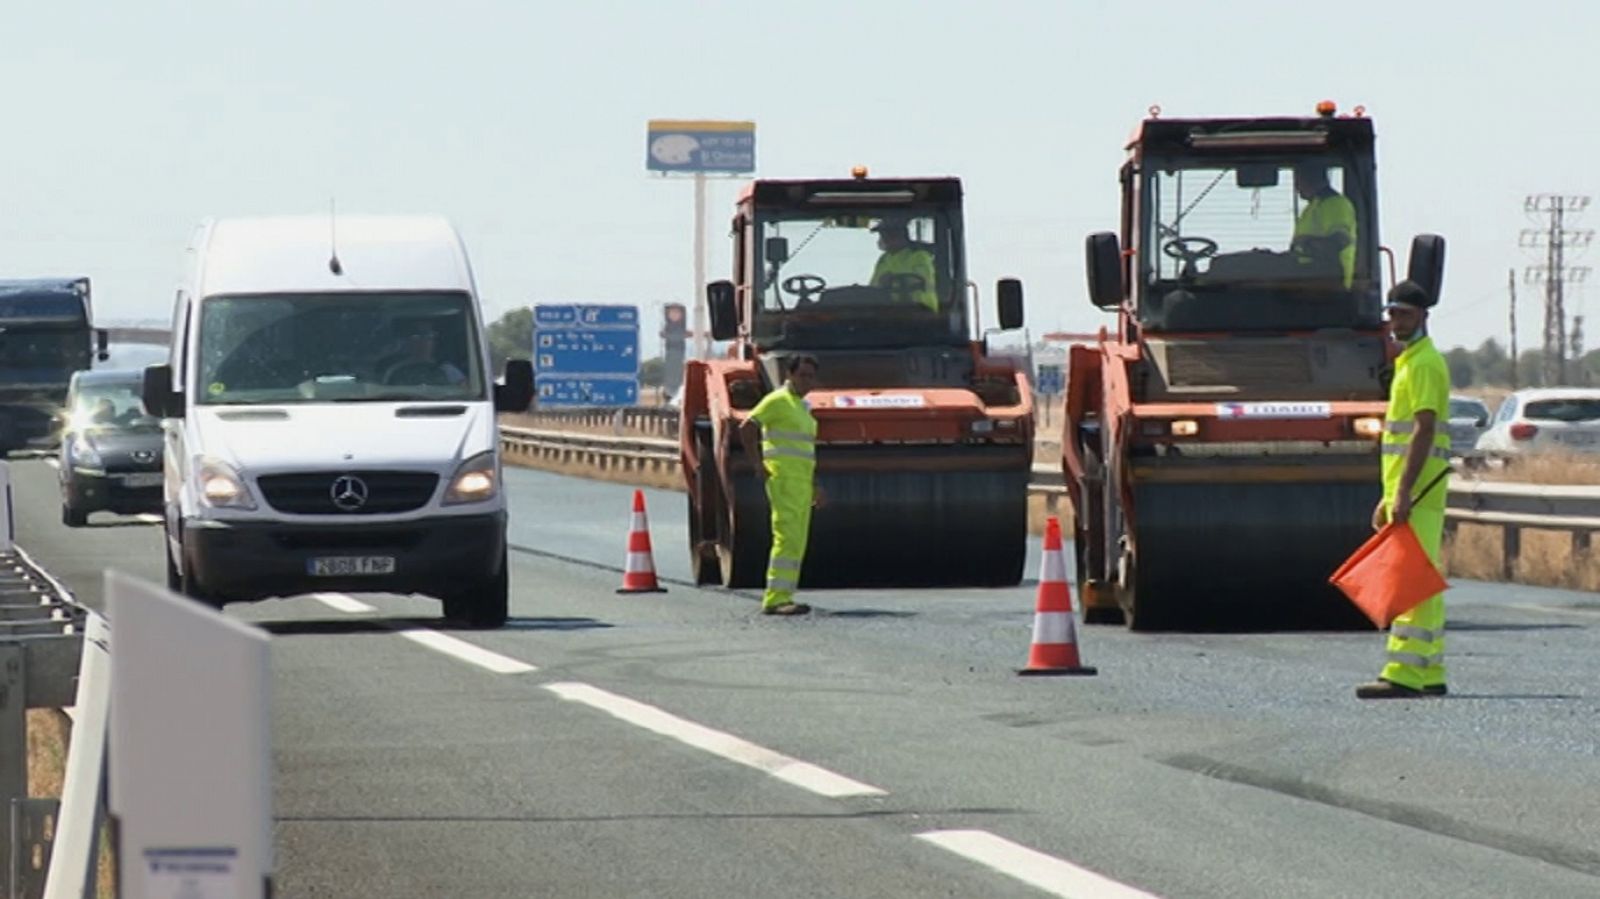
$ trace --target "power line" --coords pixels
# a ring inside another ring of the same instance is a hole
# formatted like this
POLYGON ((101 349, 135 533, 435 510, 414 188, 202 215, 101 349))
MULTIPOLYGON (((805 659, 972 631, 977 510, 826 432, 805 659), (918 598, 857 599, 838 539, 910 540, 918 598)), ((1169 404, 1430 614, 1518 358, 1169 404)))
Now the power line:
POLYGON ((1569 336, 1566 308, 1566 288, 1568 284, 1582 285, 1592 271, 1589 266, 1569 265, 1567 249, 1582 251, 1593 242, 1594 230, 1569 227, 1588 206, 1591 198, 1585 194, 1529 194, 1525 199, 1525 212, 1531 216, 1549 219, 1538 228, 1522 229, 1518 244, 1525 249, 1546 251, 1543 265, 1528 265, 1525 270, 1525 281, 1530 284, 1543 284, 1545 294, 1545 315, 1543 333, 1543 380, 1546 385, 1568 384, 1568 359, 1582 356, 1582 315, 1575 316, 1569 336))

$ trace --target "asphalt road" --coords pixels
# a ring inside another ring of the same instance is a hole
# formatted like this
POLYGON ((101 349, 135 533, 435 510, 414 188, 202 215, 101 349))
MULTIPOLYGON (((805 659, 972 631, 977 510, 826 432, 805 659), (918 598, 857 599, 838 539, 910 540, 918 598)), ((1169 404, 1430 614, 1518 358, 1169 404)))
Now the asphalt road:
MULTIPOLYGON (((1351 693, 1382 661, 1378 634, 1133 635, 1114 627, 1083 628, 1081 648, 1096 678, 1017 678, 1027 654, 1035 590, 812 592, 819 613, 804 619, 760 618, 754 595, 688 587, 682 495, 647 491, 657 566, 669 593, 617 596, 632 488, 513 470, 513 622, 498 632, 440 632, 435 601, 400 596, 303 598, 229 606, 227 613, 273 632, 277 884, 282 896, 1078 896, 1258 897, 1579 896, 1600 895, 1599 599, 1595 595, 1461 582, 1451 593, 1452 696, 1427 702, 1360 704, 1351 693)), ((53 472, 41 462, 13 462, 19 542, 91 604, 96 603, 107 566, 160 582, 162 559, 156 526, 107 516, 76 532, 59 525, 53 472)))

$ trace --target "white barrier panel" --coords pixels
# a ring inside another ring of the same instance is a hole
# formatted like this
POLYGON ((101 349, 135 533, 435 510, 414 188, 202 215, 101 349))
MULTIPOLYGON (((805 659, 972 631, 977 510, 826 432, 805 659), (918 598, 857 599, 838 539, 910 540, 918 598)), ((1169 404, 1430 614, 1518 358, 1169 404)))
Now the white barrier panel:
POLYGON ((117 824, 120 895, 140 899, 260 899, 268 895, 271 867, 269 635, 198 603, 116 571, 108 571, 105 592, 112 635, 110 808, 117 824))
POLYGON ((8 553, 13 549, 15 533, 9 463, 0 459, 0 505, 4 505, 0 512, 0 552, 8 553))

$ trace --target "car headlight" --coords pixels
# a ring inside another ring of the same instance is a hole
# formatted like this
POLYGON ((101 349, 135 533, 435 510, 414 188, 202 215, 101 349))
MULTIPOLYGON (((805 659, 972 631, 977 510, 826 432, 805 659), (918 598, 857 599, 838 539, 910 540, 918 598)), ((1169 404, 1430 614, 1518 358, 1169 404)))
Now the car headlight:
POLYGON ((197 483, 200 495, 208 505, 218 508, 254 509, 257 505, 244 481, 232 467, 219 460, 203 458, 196 461, 197 483))
POLYGON ((444 504, 456 504, 486 501, 497 495, 499 476, 495 452, 489 451, 470 458, 461 464, 453 475, 444 497, 444 504))
POLYGON ((1355 434, 1360 437, 1371 438, 1381 436, 1384 429, 1384 423, 1382 419, 1375 417, 1361 417, 1353 420, 1352 427, 1355 434))
POLYGON ((73 437, 68 446, 69 457, 74 468, 88 470, 103 471, 104 467, 103 459, 86 438, 80 434, 73 437))

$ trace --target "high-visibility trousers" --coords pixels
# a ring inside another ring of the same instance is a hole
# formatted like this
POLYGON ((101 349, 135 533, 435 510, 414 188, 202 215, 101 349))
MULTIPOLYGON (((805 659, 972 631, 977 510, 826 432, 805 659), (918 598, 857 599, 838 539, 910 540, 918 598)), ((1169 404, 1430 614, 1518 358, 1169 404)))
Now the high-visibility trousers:
MULTIPOLYGON (((1414 689, 1446 684, 1446 669, 1444 663, 1445 633, 1445 608, 1443 594, 1436 594, 1392 621, 1387 643, 1387 660, 1380 675, 1381 679, 1414 689)), ((1445 518, 1444 508, 1412 508, 1409 521, 1421 545, 1435 565, 1439 565, 1445 518)))
POLYGON ((813 502, 813 467, 804 465, 790 465, 778 460, 766 462, 768 474, 765 485, 771 513, 771 551, 762 607, 769 608, 793 602, 807 545, 813 502))

